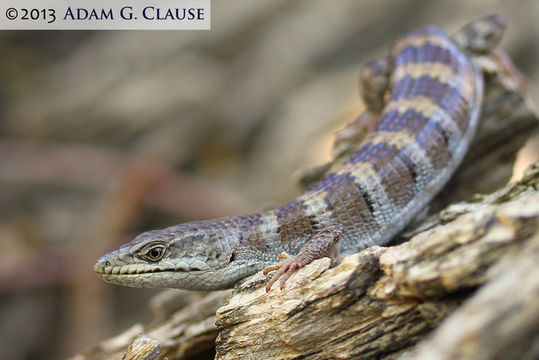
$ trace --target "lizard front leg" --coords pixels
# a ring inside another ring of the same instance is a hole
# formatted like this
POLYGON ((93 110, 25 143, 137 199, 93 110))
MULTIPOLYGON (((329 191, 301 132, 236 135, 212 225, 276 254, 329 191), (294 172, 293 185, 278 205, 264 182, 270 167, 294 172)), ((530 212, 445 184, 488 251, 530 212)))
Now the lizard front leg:
POLYGON ((270 279, 266 287, 266 292, 269 292, 274 283, 280 279, 280 288, 283 290, 287 281, 294 272, 317 259, 325 257, 330 257, 332 266, 336 262, 339 256, 340 242, 345 228, 340 224, 333 224, 325 227, 317 233, 304 244, 297 255, 291 256, 283 252, 280 255, 281 262, 272 266, 267 267, 263 272, 265 275, 272 271, 278 270, 270 279))

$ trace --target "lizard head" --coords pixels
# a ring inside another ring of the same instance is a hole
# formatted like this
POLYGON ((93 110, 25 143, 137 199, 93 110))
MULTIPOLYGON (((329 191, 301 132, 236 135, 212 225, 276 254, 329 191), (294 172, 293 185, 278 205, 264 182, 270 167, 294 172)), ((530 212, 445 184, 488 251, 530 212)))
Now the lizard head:
POLYGON ((247 254, 247 249, 239 245, 242 240, 242 231, 232 222, 228 222, 224 219, 185 223, 164 229, 149 231, 141 234, 132 241, 100 258, 94 266, 96 273, 105 281, 121 285, 139 287, 164 287, 194 290, 214 290, 228 288, 240 279, 254 273, 263 267, 263 262, 256 260, 252 250, 247 254))

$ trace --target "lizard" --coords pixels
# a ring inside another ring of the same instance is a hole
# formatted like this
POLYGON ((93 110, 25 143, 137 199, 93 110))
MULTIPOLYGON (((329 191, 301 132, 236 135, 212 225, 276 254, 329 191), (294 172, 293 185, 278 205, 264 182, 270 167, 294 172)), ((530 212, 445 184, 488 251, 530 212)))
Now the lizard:
POLYGON ((184 223, 162 229, 144 232, 127 244, 101 257, 94 266, 95 271, 104 281, 125 286, 171 288, 208 291, 229 288, 240 280, 261 270, 267 273, 276 270, 266 287, 267 292, 279 278, 281 289, 294 271, 318 258, 327 256, 335 263, 339 256, 357 252, 374 245, 385 245, 418 216, 437 193, 442 189, 463 159, 478 125, 483 93, 483 76, 473 57, 491 52, 500 42, 506 27, 505 19, 498 15, 490 15, 465 25, 451 37, 436 26, 426 26, 403 36, 394 42, 387 57, 367 64, 360 77, 361 92, 367 107, 366 112, 376 123, 360 144, 349 144, 346 152, 333 162, 326 175, 295 199, 279 208, 253 214, 184 223))

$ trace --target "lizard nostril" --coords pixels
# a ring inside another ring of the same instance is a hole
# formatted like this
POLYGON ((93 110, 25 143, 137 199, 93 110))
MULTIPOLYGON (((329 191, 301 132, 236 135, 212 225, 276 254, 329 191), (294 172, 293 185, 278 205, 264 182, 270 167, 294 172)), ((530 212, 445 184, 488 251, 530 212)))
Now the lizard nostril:
POLYGON ((104 264, 104 266, 111 266, 111 263, 109 261, 105 261, 104 264))

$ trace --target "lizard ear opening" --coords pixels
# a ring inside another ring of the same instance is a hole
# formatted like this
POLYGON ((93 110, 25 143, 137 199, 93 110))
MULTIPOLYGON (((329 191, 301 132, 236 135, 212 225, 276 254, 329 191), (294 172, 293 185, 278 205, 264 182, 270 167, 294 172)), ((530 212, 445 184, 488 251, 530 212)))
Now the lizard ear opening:
POLYGON ((237 252, 233 251, 230 257, 229 262, 230 263, 236 260, 236 253, 237 252))

